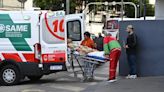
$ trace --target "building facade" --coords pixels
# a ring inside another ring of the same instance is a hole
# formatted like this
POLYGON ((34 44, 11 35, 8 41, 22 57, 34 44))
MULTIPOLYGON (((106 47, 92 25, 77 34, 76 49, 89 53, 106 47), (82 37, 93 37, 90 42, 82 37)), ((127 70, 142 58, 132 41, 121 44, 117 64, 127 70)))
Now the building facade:
POLYGON ((33 5, 33 0, 27 0, 24 4, 19 2, 18 0, 0 0, 0 9, 3 10, 22 10, 20 9, 27 10, 32 9, 33 5))
POLYGON ((164 10, 163 12, 164 6, 164 0, 156 0, 155 7, 155 18, 158 20, 164 20, 164 10))

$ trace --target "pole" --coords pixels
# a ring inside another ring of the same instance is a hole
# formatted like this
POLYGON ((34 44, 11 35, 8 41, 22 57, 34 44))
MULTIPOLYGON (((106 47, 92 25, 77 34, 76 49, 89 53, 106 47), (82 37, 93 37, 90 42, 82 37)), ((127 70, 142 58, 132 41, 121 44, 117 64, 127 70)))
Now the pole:
POLYGON ((144 20, 146 20, 146 0, 144 0, 144 20))
POLYGON ((24 7, 25 3, 24 1, 23 4, 23 10, 25 6, 24 7))
POLYGON ((23 10, 23 3, 21 1, 21 10, 23 10))
POLYGON ((2 0, 0 0, 0 9, 2 6, 2 0))
POLYGON ((2 5, 2 9, 4 7, 3 2, 3 0, 1 1, 2 3, 1 2, 2 5))
POLYGON ((140 18, 140 5, 138 3, 137 8, 138 8, 137 11, 137 18, 140 18))
POLYGON ((142 17, 142 14, 143 2, 142 0, 138 0, 140 1, 140 17, 142 17))
POLYGON ((70 0, 66 0, 66 14, 69 14, 70 12, 70 0))
POLYGON ((123 2, 125 1, 121 0, 121 20, 123 20, 123 2))

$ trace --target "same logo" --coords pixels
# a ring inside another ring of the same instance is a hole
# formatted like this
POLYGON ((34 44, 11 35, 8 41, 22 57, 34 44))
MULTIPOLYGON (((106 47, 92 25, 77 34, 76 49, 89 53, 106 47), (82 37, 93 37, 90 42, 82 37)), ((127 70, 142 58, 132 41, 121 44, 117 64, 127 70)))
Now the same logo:
POLYGON ((5 26, 2 24, 0 24, 0 33, 3 33, 5 30, 5 26))

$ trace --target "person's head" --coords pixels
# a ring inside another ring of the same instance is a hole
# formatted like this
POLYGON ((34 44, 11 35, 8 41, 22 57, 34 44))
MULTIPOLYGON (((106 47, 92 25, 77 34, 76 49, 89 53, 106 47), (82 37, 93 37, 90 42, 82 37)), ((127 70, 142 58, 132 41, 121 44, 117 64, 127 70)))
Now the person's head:
POLYGON ((94 39, 96 38, 96 35, 95 34, 91 34, 91 38, 94 39))
POLYGON ((98 36, 101 37, 102 37, 101 33, 98 33, 98 36))
POLYGON ((126 30, 129 34, 130 33, 134 31, 133 29, 134 29, 132 25, 128 25, 126 30))
POLYGON ((103 36, 112 36, 111 33, 110 33, 106 31, 101 32, 105 35, 103 36))
POLYGON ((72 39, 68 38, 67 41, 67 43, 72 43, 72 39))
POLYGON ((90 38, 91 34, 89 32, 85 32, 84 35, 85 40, 86 39, 90 38))
POLYGON ((107 27, 108 29, 112 29, 113 28, 113 24, 110 22, 108 22, 107 27))

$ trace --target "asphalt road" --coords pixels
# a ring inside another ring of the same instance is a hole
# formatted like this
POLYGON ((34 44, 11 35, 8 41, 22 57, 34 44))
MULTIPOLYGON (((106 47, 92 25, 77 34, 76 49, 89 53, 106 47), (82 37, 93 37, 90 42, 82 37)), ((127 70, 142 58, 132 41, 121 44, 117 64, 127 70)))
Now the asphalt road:
POLYGON ((48 75, 43 77, 41 80, 33 82, 26 79, 17 85, 11 86, 0 86, 0 92, 164 92, 164 76, 148 77, 139 77, 136 79, 125 79, 125 77, 118 77, 118 81, 114 83, 110 83, 106 82, 106 80, 108 77, 108 63, 105 64, 97 68, 95 72, 95 80, 94 80, 90 82, 83 82, 82 80, 82 76, 79 74, 78 78, 75 78, 72 72, 61 72, 54 74, 48 75))
POLYGON ((95 72, 95 80, 88 82, 83 82, 82 79, 83 78, 81 74, 78 74, 77 78, 73 76, 75 75, 70 71, 68 72, 61 72, 54 74, 46 75, 41 78, 41 80, 33 82, 27 79, 23 80, 22 82, 17 85, 11 86, 0 86, 0 92, 78 92, 83 91, 89 87, 91 87, 95 86, 99 83, 106 80, 108 75, 108 71, 105 69, 108 69, 108 63, 107 63, 103 65, 98 67, 95 72))

